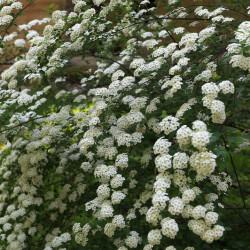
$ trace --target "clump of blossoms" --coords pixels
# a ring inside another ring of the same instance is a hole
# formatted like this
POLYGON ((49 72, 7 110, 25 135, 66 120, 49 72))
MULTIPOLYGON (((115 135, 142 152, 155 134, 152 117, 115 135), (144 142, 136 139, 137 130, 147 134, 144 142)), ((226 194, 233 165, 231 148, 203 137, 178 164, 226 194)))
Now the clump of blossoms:
MULTIPOLYGON (((14 250, 25 249, 91 249, 105 247, 109 249, 200 249, 201 244, 218 244, 225 231, 224 223, 218 214, 224 211, 221 200, 233 182, 221 165, 224 159, 218 152, 226 147, 222 128, 227 122, 227 115, 233 116, 235 92, 239 75, 246 79, 249 72, 249 22, 241 19, 232 24, 233 18, 224 7, 183 7, 181 2, 169 0, 164 14, 159 15, 156 6, 151 6, 149 1, 113 0, 109 1, 95 0, 91 6, 85 1, 72 0, 75 9, 71 12, 55 10, 51 18, 18 27, 27 31, 29 48, 17 57, 11 66, 1 74, 0 86, 0 144, 5 146, 0 152, 0 249, 14 250), (84 61, 90 57, 96 60, 94 68, 76 73, 71 60, 80 55, 84 61), (34 25, 48 23, 41 34, 29 29, 34 25), (73 79, 70 69, 76 74, 73 79)), ((0 25, 9 24, 8 19, 13 8, 20 9, 18 2, 1 1, 0 25)), ((15 47, 21 48, 25 46, 25 40, 15 39, 15 47)))

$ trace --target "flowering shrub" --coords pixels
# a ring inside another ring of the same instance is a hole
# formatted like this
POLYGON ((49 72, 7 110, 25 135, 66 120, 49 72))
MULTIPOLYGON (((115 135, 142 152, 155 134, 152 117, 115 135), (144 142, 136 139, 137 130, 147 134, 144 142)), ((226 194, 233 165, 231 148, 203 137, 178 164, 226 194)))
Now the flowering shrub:
MULTIPOLYGON (((0 105, 0 139, 1 149, 0 188, 0 249, 62 249, 143 249, 223 249, 223 235, 228 227, 222 219, 227 203, 223 200, 233 181, 228 173, 231 167, 236 171, 227 136, 233 133, 244 139, 246 118, 245 113, 239 118, 239 109, 243 109, 247 99, 246 87, 250 68, 249 48, 250 42, 250 23, 248 19, 249 9, 244 5, 246 1, 219 1, 218 5, 212 3, 205 5, 202 0, 188 6, 182 1, 170 0, 163 5, 164 14, 160 15, 150 1, 113 0, 109 1, 97 0, 89 1, 73 0, 74 12, 54 10, 52 17, 17 26, 17 31, 7 35, 7 31, 13 24, 22 6, 17 0, 0 1, 1 46, 4 59, 9 52, 8 41, 15 40, 12 44, 19 52, 12 65, 1 74, 0 105), (71 63, 71 59, 79 55, 84 60, 94 56, 97 62, 95 69, 77 72, 71 63), (41 34, 31 29, 33 25, 47 23, 41 34), (26 39, 18 37, 22 30, 26 30, 26 39)), ((244 209, 246 205, 239 180, 236 174, 244 209)))

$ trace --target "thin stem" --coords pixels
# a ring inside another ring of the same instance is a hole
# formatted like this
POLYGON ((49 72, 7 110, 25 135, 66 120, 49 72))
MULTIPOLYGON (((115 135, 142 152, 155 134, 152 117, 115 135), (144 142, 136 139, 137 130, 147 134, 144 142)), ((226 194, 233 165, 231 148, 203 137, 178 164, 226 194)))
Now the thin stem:
POLYGON ((209 21, 209 19, 199 18, 175 18, 167 16, 168 17, 159 17, 148 19, 142 21, 136 22, 127 26, 124 27, 116 31, 119 31, 117 32, 124 30, 122 29, 126 29, 130 27, 138 24, 147 23, 152 21, 161 20, 178 20, 195 21, 209 21))
POLYGON ((233 207, 232 207, 224 201, 220 201, 223 202, 221 203, 227 206, 226 210, 227 209, 231 209, 235 211, 235 213, 237 213, 242 220, 247 224, 249 224, 249 223, 238 210, 239 209, 237 209, 233 207))
POLYGON ((240 192, 243 203, 243 207, 246 208, 246 205, 243 192, 242 189, 238 176, 236 169, 236 167, 234 163, 233 159, 228 147, 227 148, 227 143, 224 137, 225 136, 222 136, 224 143, 225 148, 227 151, 229 155, 231 164, 234 170, 234 171, 238 185, 240 192))
POLYGON ((0 63, 0 66, 5 65, 13 65, 13 63, 9 63, 5 62, 7 63, 0 63))
POLYGON ((134 76, 133 72, 123 64, 122 64, 118 62, 113 59, 101 56, 97 55, 94 55, 94 57, 107 60, 111 61, 118 64, 122 67, 126 69, 132 76, 134 76))
POLYGON ((235 227, 239 226, 248 225, 248 223, 240 223, 236 224, 230 224, 227 226, 231 227, 235 227))
POLYGON ((178 43, 172 35, 171 32, 170 32, 167 30, 166 30, 169 35, 175 44, 176 42, 177 44, 177 46, 180 51, 180 48, 178 43))
POLYGON ((245 210, 246 208, 246 210, 249 209, 250 209, 250 207, 227 207, 224 209, 231 210, 236 210, 234 209, 241 210, 245 210))
POLYGON ((47 116, 37 117, 27 121, 14 126, 0 131, 0 133, 2 133, 6 131, 10 130, 23 125, 36 120, 44 118, 49 117, 49 115, 45 115, 47 116))
POLYGON ((250 182, 250 180, 241 179, 238 181, 243 182, 250 182))
MULTIPOLYGON (((206 7, 221 7, 221 5, 215 5, 217 4, 209 5, 198 4, 196 5, 191 5, 187 7, 201 7, 199 6, 206 7)), ((234 9, 231 8, 227 6, 225 6, 228 10, 236 12, 242 15, 243 15, 249 19, 249 15, 248 17, 246 14, 239 11, 234 8, 234 9)))

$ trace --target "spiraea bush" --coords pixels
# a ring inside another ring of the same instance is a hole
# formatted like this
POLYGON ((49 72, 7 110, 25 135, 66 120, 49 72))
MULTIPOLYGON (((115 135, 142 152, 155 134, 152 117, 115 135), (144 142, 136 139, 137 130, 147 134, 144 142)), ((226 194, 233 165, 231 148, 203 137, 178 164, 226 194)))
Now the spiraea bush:
POLYGON ((232 244, 225 237, 233 238, 235 231, 230 231, 233 217, 238 217, 241 225, 249 223, 244 215, 248 202, 237 172, 236 156, 247 146, 247 85, 249 80, 250 60, 249 55, 250 35, 249 8, 244 1, 185 1, 171 0, 167 1, 97 0, 89 1, 73 0, 74 8, 72 12, 53 10, 51 17, 21 25, 14 23, 25 7, 17 0, 0 0, 1 64, 12 64, 1 73, 0 104, 0 142, 1 146, 0 163, 0 249, 7 250, 32 249, 37 250, 70 249, 167 249, 247 249, 242 242, 232 244), (71 65, 73 57, 95 58, 97 64, 86 70, 71 65), (237 192, 238 203, 227 204, 231 188, 237 192), (41 32, 33 30, 33 25, 46 25, 41 32))

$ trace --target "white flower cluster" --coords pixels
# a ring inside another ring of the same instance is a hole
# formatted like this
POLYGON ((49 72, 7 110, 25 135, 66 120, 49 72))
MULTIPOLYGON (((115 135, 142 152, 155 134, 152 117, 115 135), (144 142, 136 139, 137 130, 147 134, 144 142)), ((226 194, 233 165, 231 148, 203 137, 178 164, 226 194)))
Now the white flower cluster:
MULTIPOLYGON (((236 54, 231 57, 230 63, 232 64, 232 67, 238 67, 244 70, 249 72, 250 70, 250 57, 248 56, 243 55, 242 50, 244 47, 248 47, 250 44, 250 30, 249 32, 250 22, 246 21, 241 23, 235 33, 235 38, 240 42, 228 45, 227 49, 229 54, 236 54)), ((247 49, 245 54, 249 54, 249 49, 247 49)))
MULTIPOLYGON (((221 238, 225 229, 219 225, 218 200, 233 183, 227 173, 222 173, 216 152, 220 144, 213 147, 213 134, 216 129, 214 123, 223 124, 226 118, 227 97, 235 93, 235 72, 230 75, 223 63, 214 44, 220 43, 225 36, 218 36, 219 43, 215 38, 232 18, 222 16, 226 8, 213 7, 209 10, 199 6, 194 10, 177 6, 174 11, 147 21, 144 17, 155 15, 155 8, 144 8, 150 1, 144 0, 140 4, 130 0, 93 1, 95 7, 91 8, 87 1, 73 0, 74 12, 53 11, 51 19, 37 20, 17 27, 19 31, 27 31, 26 39, 19 39, 17 32, 2 38, 6 44, 15 38, 14 45, 21 50, 29 50, 17 58, 11 67, 1 73, 0 88, 0 114, 2 118, 0 126, 0 142, 6 149, 0 150, 0 243, 8 250, 17 250, 43 247, 47 250, 55 248, 66 249, 69 245, 76 249, 80 246, 90 249, 96 246, 102 247, 104 237, 108 237, 106 248, 129 249, 152 249, 171 239, 172 244, 165 249, 173 250, 183 223, 187 224, 186 228, 209 244, 221 238), (78 72, 76 83, 71 83, 67 68, 71 66, 71 59, 76 56, 86 57, 96 47, 96 63, 94 70, 78 72), (182 20, 194 14, 204 22, 198 34, 192 25, 187 28, 172 25, 172 19, 182 20), (42 33, 29 29, 38 24, 46 24, 42 33), (111 18, 115 11, 121 12, 121 18, 111 18), (30 82, 35 85, 30 91, 25 84, 30 82), (113 53, 118 59, 111 57, 113 53)), ((245 48, 249 45, 249 21, 243 21, 234 36, 239 42, 228 45, 226 56, 231 56, 231 69, 237 67, 244 71, 249 70, 249 59, 245 48)), ((18 1, 1 1, 5 4, 0 11, 0 25, 8 25, 12 19, 11 11, 23 8, 18 1)), ((195 249, 187 244, 182 249, 191 250, 195 249)), ((173 6, 179 1, 174 0, 167 3, 173 6)))
POLYGON ((13 0, 9 0, 8 2, 7 0, 7 5, 2 5, 6 2, 0 3, 1 8, 0 11, 0 26, 4 26, 7 25, 12 22, 13 18, 13 16, 11 15, 14 11, 22 9, 23 4, 21 2, 13 0))
POLYGON ((224 94, 233 93, 234 93, 234 84, 227 80, 223 81, 217 85, 215 83, 211 82, 207 83, 202 86, 202 93, 206 95, 203 98, 203 105, 211 110, 212 116, 212 122, 217 123, 221 124, 225 121, 226 117, 225 110, 225 105, 222 101, 218 100, 215 99, 220 91, 224 94))

